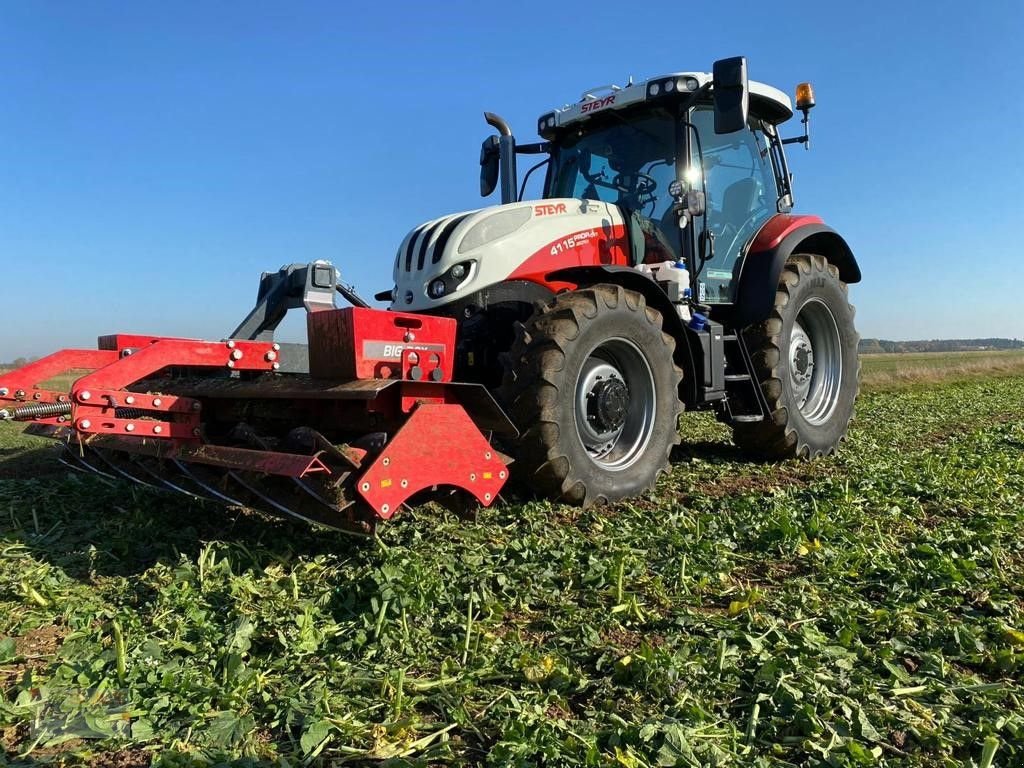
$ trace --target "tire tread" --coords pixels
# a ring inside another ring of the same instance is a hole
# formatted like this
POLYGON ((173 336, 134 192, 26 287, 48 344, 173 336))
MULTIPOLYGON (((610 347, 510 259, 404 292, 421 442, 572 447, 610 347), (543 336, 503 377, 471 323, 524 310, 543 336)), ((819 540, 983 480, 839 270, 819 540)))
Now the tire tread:
MULTIPOLYGON (((779 460, 791 458, 814 458, 834 454, 841 442, 845 441, 852 414, 843 426, 838 441, 824 450, 813 450, 794 425, 785 402, 783 379, 787 374, 782 333, 784 325, 783 313, 790 302, 792 291, 806 278, 817 272, 824 272, 839 283, 844 299, 848 294, 848 286, 839 280, 839 269, 818 254, 796 254, 789 259, 784 266, 774 304, 768 319, 745 332, 755 370, 754 377, 759 383, 770 409, 769 417, 759 422, 733 424, 733 441, 746 452, 768 460, 779 460)), ((853 396, 854 402, 860 393, 860 360, 857 356, 856 386, 853 396)), ((852 317, 856 310, 846 301, 852 317)), ((855 333, 855 344, 860 337, 855 333)))
MULTIPOLYGON (((567 351, 587 323, 606 311, 619 311, 621 306, 638 315, 658 330, 664 348, 663 357, 672 367, 671 375, 677 392, 684 372, 674 361, 675 339, 662 330, 662 315, 647 306, 644 295, 613 284, 600 284, 559 295, 537 310, 517 331, 509 356, 509 363, 499 395, 507 404, 513 420, 520 425, 528 425, 519 439, 515 465, 520 479, 546 496, 584 506, 615 500, 589 486, 585 475, 559 447, 559 411, 572 405, 571 394, 568 400, 560 393, 567 351)), ((671 447, 679 442, 678 429, 673 440, 657 460, 659 464, 655 477, 668 470, 671 447)), ((671 417, 676 425, 682 409, 682 402, 675 396, 671 417)))

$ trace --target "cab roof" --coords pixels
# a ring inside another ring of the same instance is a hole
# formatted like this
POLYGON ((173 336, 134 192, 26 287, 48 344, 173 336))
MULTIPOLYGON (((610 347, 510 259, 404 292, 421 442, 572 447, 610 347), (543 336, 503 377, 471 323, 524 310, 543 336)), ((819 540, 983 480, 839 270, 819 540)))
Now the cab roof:
MULTIPOLYGON (((703 72, 681 72, 663 75, 638 82, 629 82, 626 86, 610 85, 600 86, 583 93, 579 102, 546 113, 538 119, 538 133, 542 136, 564 126, 587 119, 599 112, 623 108, 644 102, 655 103, 671 97, 698 90, 712 82, 712 74, 703 72)), ((793 116, 792 104, 788 95, 778 89, 763 83, 751 80, 749 84, 750 101, 761 117, 774 124, 785 122, 793 116)))

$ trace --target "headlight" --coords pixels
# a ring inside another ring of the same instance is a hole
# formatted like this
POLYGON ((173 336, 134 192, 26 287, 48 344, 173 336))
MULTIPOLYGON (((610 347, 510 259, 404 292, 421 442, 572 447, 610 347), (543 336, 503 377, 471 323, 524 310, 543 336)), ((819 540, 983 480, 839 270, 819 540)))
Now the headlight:
POLYGON ((546 133, 554 129, 556 124, 556 118, 554 113, 549 113, 541 116, 538 120, 538 134, 545 136, 546 133))
POLYGON ((472 259, 454 265, 439 277, 432 280, 427 284, 426 291, 429 297, 436 300, 451 294, 459 289, 461 285, 469 279, 473 266, 476 262, 472 259))
POLYGON ((462 239, 458 247, 458 253, 463 253, 474 249, 512 233, 522 226, 531 218, 532 212, 531 207, 526 206, 502 211, 487 216, 472 226, 462 239))

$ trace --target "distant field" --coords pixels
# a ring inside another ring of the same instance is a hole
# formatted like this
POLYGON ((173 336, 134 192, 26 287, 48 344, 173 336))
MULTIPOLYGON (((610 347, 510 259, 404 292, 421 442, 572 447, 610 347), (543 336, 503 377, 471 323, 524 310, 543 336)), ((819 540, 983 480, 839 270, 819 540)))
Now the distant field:
POLYGON ((1024 350, 1005 351, 979 351, 936 353, 898 353, 861 355, 862 369, 862 383, 865 389, 885 389, 923 383, 931 383, 944 380, 970 378, 980 375, 999 376, 1024 374, 1024 350))
MULTIPOLYGON (((86 371, 78 371, 76 372, 65 372, 43 382, 38 382, 45 389, 53 391, 65 391, 70 390, 71 386, 75 380, 83 375, 85 375, 86 371)), ((0 366, 0 376, 12 369, 0 366)))

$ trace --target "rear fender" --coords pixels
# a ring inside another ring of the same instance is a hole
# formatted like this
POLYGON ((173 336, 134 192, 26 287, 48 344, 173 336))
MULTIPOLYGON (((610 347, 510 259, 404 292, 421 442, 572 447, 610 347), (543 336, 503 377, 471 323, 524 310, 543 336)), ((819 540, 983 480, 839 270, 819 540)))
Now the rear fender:
POLYGON ((674 338, 676 343, 675 360, 686 372, 682 381, 680 394, 685 404, 690 406, 698 402, 697 382, 703 382, 703 359, 701 351, 693 348, 685 326, 668 296, 651 277, 631 267, 611 265, 572 267, 549 273, 545 276, 545 280, 573 284, 577 289, 598 284, 615 284, 643 295, 649 306, 659 311, 663 318, 663 330, 674 338))
POLYGON ((844 239, 817 216, 800 216, 780 214, 770 219, 756 235, 739 267, 735 306, 723 313, 732 326, 740 328, 766 320, 770 314, 783 268, 789 257, 796 253, 806 253, 822 255, 838 268, 840 279, 847 283, 855 283, 861 281, 861 272, 853 253, 844 239))

